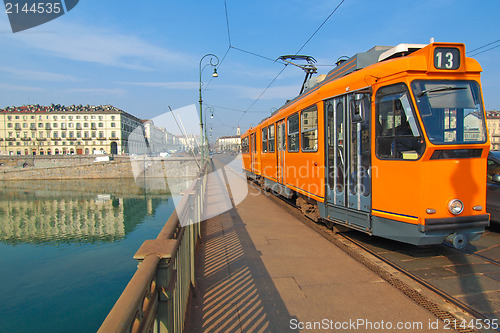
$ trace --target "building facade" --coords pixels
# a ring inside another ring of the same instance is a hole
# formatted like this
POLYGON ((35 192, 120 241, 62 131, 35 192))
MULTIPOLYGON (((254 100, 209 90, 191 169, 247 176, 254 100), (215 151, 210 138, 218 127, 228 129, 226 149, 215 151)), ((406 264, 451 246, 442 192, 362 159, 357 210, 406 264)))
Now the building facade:
POLYGON ((168 151, 167 150, 167 132, 165 128, 158 127, 154 124, 153 120, 143 120, 146 139, 148 143, 150 153, 154 154, 168 151))
POLYGON ((223 136, 218 138, 216 144, 216 150, 219 151, 228 151, 239 152, 241 148, 241 137, 237 135, 235 136, 223 136))
POLYGON ((80 105, 64 106, 51 104, 51 106, 30 105, 0 109, 0 155, 46 155, 79 154, 85 155, 94 154, 123 154, 134 153, 145 141, 143 124, 140 119, 124 111, 110 105, 98 106, 84 106, 80 105))
POLYGON ((491 146, 490 147, 491 150, 500 150, 500 111, 487 111, 486 113, 487 127, 488 129, 491 146))

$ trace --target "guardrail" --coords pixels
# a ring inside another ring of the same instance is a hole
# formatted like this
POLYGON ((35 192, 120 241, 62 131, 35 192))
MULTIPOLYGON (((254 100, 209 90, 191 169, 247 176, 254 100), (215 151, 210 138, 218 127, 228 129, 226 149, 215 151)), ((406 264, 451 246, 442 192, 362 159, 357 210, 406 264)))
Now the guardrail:
POLYGON ((172 333, 183 332, 186 312, 191 291, 195 284, 195 275, 194 266, 196 245, 200 235, 200 223, 203 207, 208 171, 208 166, 212 163, 206 163, 204 169, 183 196, 175 210, 155 240, 146 240, 133 257, 139 261, 138 269, 115 304, 98 331, 102 333, 117 332, 131 333, 140 332, 165 332, 172 333), (190 221, 186 226, 181 226, 179 221, 190 221))

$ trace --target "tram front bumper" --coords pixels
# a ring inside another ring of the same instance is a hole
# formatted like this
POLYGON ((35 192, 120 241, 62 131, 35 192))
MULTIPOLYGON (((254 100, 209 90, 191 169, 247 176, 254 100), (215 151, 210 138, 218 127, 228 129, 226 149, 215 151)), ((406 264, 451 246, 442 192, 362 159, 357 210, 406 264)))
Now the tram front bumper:
POLYGON ((434 232, 436 231, 441 232, 447 231, 454 232, 458 230, 471 229, 483 229, 490 225, 489 218, 489 214, 485 214, 481 215, 444 218, 429 218, 425 219, 425 225, 421 225, 421 232, 434 232))

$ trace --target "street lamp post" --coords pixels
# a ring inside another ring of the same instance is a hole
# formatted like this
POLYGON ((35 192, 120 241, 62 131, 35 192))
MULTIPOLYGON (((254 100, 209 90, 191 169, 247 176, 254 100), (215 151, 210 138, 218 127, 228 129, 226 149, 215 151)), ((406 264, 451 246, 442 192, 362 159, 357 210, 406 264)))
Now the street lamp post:
POLYGON ((209 141, 207 133, 207 113, 211 112, 212 116, 211 118, 213 118, 213 112, 214 108, 210 106, 208 107, 207 107, 205 111, 204 122, 204 133, 207 144, 208 151, 209 149, 209 141))
POLYGON ((213 78, 218 76, 216 67, 219 63, 219 60, 217 56, 213 54, 205 54, 201 59, 199 65, 199 96, 200 118, 200 132, 201 154, 201 161, 203 166, 204 160, 204 148, 203 148, 205 143, 203 127, 202 102, 202 62, 205 57, 210 57, 210 62, 203 68, 210 65, 214 67, 213 78))

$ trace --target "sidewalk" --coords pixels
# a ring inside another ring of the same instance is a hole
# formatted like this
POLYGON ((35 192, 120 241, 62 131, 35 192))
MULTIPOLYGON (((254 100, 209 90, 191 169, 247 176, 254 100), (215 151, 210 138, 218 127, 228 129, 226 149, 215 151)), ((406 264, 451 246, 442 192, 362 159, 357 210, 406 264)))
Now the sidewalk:
MULTIPOLYGON (((193 300, 188 332, 282 332, 299 331, 380 332, 450 332, 450 330, 437 329, 429 328, 430 323, 436 325, 437 319, 429 312, 417 305, 396 289, 295 218, 252 186, 248 186, 248 196, 237 207, 216 216, 203 223, 203 241, 196 268, 197 285, 196 296, 193 300)), ((220 201, 227 206, 224 178, 219 172, 209 179, 207 198, 214 204, 220 201)), ((233 171, 226 169, 225 174, 233 171)))

